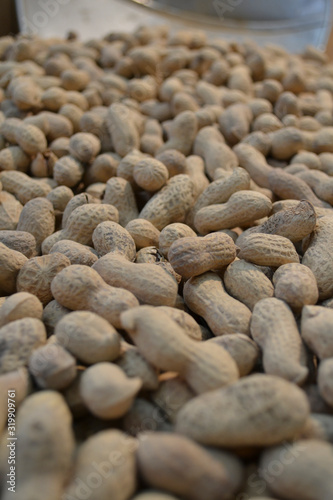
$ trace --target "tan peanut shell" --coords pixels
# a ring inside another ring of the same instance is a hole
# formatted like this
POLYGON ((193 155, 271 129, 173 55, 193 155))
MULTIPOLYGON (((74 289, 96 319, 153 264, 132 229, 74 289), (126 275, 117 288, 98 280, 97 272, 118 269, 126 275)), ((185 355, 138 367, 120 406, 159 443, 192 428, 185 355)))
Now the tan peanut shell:
POLYGON ((139 214, 135 197, 131 184, 127 180, 120 177, 113 177, 107 181, 104 194, 103 203, 108 203, 117 208, 119 215, 119 222, 122 226, 126 226, 130 221, 139 217, 139 214))
POLYGON ((123 157, 133 149, 138 149, 140 143, 139 134, 131 115, 130 109, 126 106, 120 103, 114 103, 109 107, 107 118, 107 126, 117 153, 122 157, 123 157))
POLYGON ((181 310, 174 307, 164 306, 159 306, 159 310, 166 312, 171 318, 174 321, 182 328, 183 328, 186 334, 191 338, 195 340, 202 340, 202 333, 200 327, 191 315, 186 312, 181 310))
POLYGON ((55 227, 55 216, 53 207, 50 201, 44 198, 38 198, 33 199, 26 203, 21 212, 17 226, 17 231, 25 231, 30 233, 35 237, 37 248, 37 252, 39 253, 42 242, 48 237, 53 234, 55 227))
POLYGON ((174 424, 177 414, 186 402, 193 398, 195 394, 181 377, 175 373, 171 372, 166 372, 160 375, 158 388, 153 392, 151 397, 154 402, 163 412, 171 423, 174 424))
POLYGON ((38 319, 42 320, 43 306, 39 299, 35 295, 25 292, 18 292, 6 298, 6 299, 0 308, 0 328, 10 322, 29 317, 38 319))
POLYGON ((0 357, 0 373, 5 373, 19 368, 26 365, 33 350, 44 344, 46 340, 46 332, 43 324, 39 319, 27 317, 29 318, 20 319, 11 322, 7 324, 0 329, 0 337, 2 345, 2 349, 0 357))
POLYGON ((80 500, 80 490, 77 489, 77 485, 85 484, 86 478, 96 474, 102 479, 94 489, 90 489, 87 495, 87 500, 92 500, 97 497, 101 500, 108 500, 111 495, 114 500, 126 500, 132 497, 137 487, 135 455, 136 444, 136 440, 122 432, 115 429, 105 430, 89 437, 79 448, 72 479, 65 491, 65 495, 76 500, 80 500))
POLYGON ((221 269, 235 259, 236 255, 236 247, 233 241, 227 234, 221 233, 214 233, 203 237, 189 237, 181 238, 173 242, 168 251, 168 259, 174 270, 184 278, 188 278, 202 274, 207 271, 217 269, 221 269))
POLYGON ((138 264, 129 262, 124 257, 110 253, 102 257, 93 265, 93 269, 98 272, 105 282, 112 286, 123 288, 133 293, 141 303, 156 305, 161 305, 174 306, 176 301, 178 287, 176 279, 160 267, 153 264, 138 264))
POLYGON ((124 415, 129 409, 133 401, 135 396, 139 391, 141 387, 141 380, 138 378, 128 378, 122 370, 114 364, 105 362, 101 362, 93 365, 86 369, 81 378, 80 385, 80 392, 84 402, 88 408, 93 414, 102 419, 115 419, 124 415))
POLYGON ((100 222, 93 233, 92 238, 95 249, 100 257, 111 253, 122 257, 131 262, 135 259, 136 253, 136 246, 132 237, 128 231, 119 224, 111 221, 100 222))
POLYGON ((176 432, 183 434, 202 444, 231 448, 245 446, 269 446, 292 438, 303 426, 309 414, 309 406, 303 391, 293 384, 275 376, 259 374, 255 374, 241 379, 230 386, 200 395, 188 402, 177 415, 176 432), (205 425, 201 426, 204 420, 205 425))
POLYGON ((34 350, 29 359, 29 370, 38 386, 44 389, 62 390, 69 386, 74 380, 76 376, 76 360, 71 354, 56 342, 51 342, 34 350))
POLYGON ((200 276, 194 277, 187 281, 184 286, 184 299, 187 306, 195 313, 203 317, 215 336, 234 333, 241 333, 248 334, 251 315, 251 311, 243 304, 229 295, 225 290, 221 278, 216 274, 212 272, 207 272, 200 276))
POLYGON ((305 366, 306 356, 303 343, 298 330, 297 325, 291 310, 283 301, 275 298, 268 298, 260 301, 255 305, 252 316, 251 323, 251 334, 253 338, 263 350, 263 364, 265 372, 271 375, 275 375, 300 385, 305 381, 308 375, 308 368, 305 366))
MULTIPOLYGON (((302 309, 301 330, 302 338, 312 351, 321 359, 333 357, 333 338, 332 334, 333 314, 333 309, 312 305, 307 305, 302 309)), ((0 316, 1 314, 1 308, 0 310, 0 316)))
POLYGON ((227 499, 232 492, 232 486, 226 468, 204 449, 186 437, 168 433, 148 433, 141 436, 137 453, 138 466, 140 474, 147 483, 152 487, 168 491, 190 500, 199 500, 203 498, 218 499, 227 499), (175 462, 179 464, 177 468, 173 467, 175 462))
POLYGON ((2 433, 4 429, 8 422, 8 392, 15 392, 15 401, 17 408, 26 397, 31 390, 31 385, 27 369, 23 367, 20 368, 0 375, 0 384, 1 394, 0 399, 1 403, 0 422, 0 429, 2 433))
POLYGON ((37 253, 36 246, 36 241, 33 235, 27 232, 23 231, 5 230, 1 230, 0 235, 0 242, 7 246, 9 248, 16 251, 20 252, 28 258, 34 257, 37 253))
POLYGON ((104 361, 112 361, 117 358, 120 352, 120 340, 116 331, 106 320, 94 313, 87 311, 76 311, 68 314, 61 318, 55 326, 54 334, 57 342, 78 359, 88 365, 104 361))
POLYGON ((173 242, 181 238, 190 237, 195 237, 196 233, 188 226, 185 224, 179 222, 177 223, 168 224, 168 225, 164 227, 160 233, 158 243, 159 250, 160 250, 164 257, 168 258, 168 252, 173 242))
POLYGON ((136 184, 147 191, 153 192, 158 190, 165 184, 169 177, 169 173, 167 167, 161 162, 156 159, 152 158, 148 158, 140 161, 135 165, 133 172, 133 177, 136 184))
POLYGON ((295 500, 315 500, 317 499, 328 500, 332 497, 333 491, 333 482, 331 472, 333 465, 333 449, 332 445, 321 441, 311 440, 301 440, 289 445, 282 445, 266 450, 261 457, 260 468, 263 471, 270 471, 269 465, 273 463, 278 465, 275 470, 279 469, 279 474, 274 474, 274 481, 271 481, 269 486, 273 493, 279 497, 289 497, 295 500))
POLYGON ((158 229, 152 224, 148 220, 137 218, 127 223, 125 228, 130 234, 134 240, 136 245, 137 250, 147 247, 152 246, 158 246, 160 233, 158 229))
POLYGON ((56 253, 61 253, 69 259, 71 264, 75 264, 91 266, 99 259, 96 254, 92 248, 88 246, 80 244, 75 241, 67 240, 60 240, 53 245, 49 253, 51 254, 56 253))
POLYGON ((315 277, 310 269, 302 264, 293 263, 280 266, 273 276, 274 290, 275 297, 285 301, 290 306, 293 311, 298 312, 302 310, 303 306, 316 304, 318 300, 318 289, 315 277))
POLYGON ((0 191, 0 230, 15 230, 17 226, 19 219, 20 214, 23 208, 20 202, 11 194, 5 191, 0 191))
POLYGON ((28 260, 22 253, 11 249, 2 243, 0 243, 0 267, 1 271, 0 278, 0 296, 15 293, 17 289, 16 284, 17 277, 20 270, 28 260))
POLYGON ((278 267, 284 264, 291 263, 299 263, 299 257, 293 244, 286 238, 281 236, 275 235, 256 233, 245 235, 240 243, 237 239, 237 243, 240 247, 240 251, 238 257, 257 265, 266 266, 278 267))
POLYGON ((252 179, 261 187, 270 189, 269 178, 272 168, 267 162, 265 156, 252 146, 244 143, 240 143, 235 146, 234 151, 237 156, 240 166, 244 168, 249 174, 252 179))
POLYGON ((163 311, 154 309, 150 306, 141 306, 121 316, 122 327, 128 332, 143 356, 151 363, 162 370, 173 371, 180 373, 195 392, 199 393, 211 390, 215 387, 220 387, 229 384, 238 379, 238 370, 235 363, 223 348, 218 349, 205 343, 199 343, 189 338, 179 325, 175 322, 163 311))
POLYGON ((156 390, 159 385, 158 370, 149 363, 141 354, 136 347, 122 340, 121 345, 121 353, 115 362, 125 373, 130 378, 139 378, 142 383, 142 390, 147 390, 151 391, 156 390))
POLYGON ((316 279, 319 292, 319 299, 322 300, 330 298, 333 293, 333 250, 332 246, 329 242, 332 240, 333 234, 333 217, 324 216, 319 219, 313 232, 310 236, 309 242, 301 263, 310 268, 316 279))
POLYGON ((176 175, 169 180, 163 188, 150 199, 140 213, 139 217, 150 221, 159 231, 169 224, 176 222, 182 222, 185 218, 186 214, 191 207, 194 201, 194 186, 188 175, 176 175), (170 200, 172 200, 172 205, 170 204, 170 200))
POLYGON ((126 290, 109 286, 105 282, 94 269, 87 266, 75 265, 71 265, 64 269, 56 275, 51 284, 51 290, 54 297, 62 306, 72 310, 85 310, 97 313, 117 328, 121 326, 119 317, 121 312, 127 309, 138 305, 138 301, 132 293, 126 290))
POLYGON ((42 319, 47 331, 48 335, 49 336, 53 334, 56 325, 61 318, 71 311, 60 304, 55 300, 50 301, 45 307, 43 311, 42 319))
POLYGON ((0 173, 0 179, 3 186, 4 191, 14 194, 21 203, 25 204, 29 201, 34 198, 40 197, 44 197, 52 190, 46 183, 42 183, 30 178, 29 176, 22 172, 11 170, 13 171, 4 171, 0 173))
POLYGON ((53 254, 36 257, 28 260, 22 267, 17 277, 17 290, 20 292, 28 292, 34 295, 45 305, 53 299, 50 287, 53 279, 60 271, 71 264, 70 260, 64 255, 60 253, 53 253, 53 254))
POLYGON ((231 148, 226 144, 222 134, 214 127, 208 126, 202 128, 198 133, 195 139, 193 151, 195 155, 201 156, 205 163, 205 170, 209 178, 213 179, 216 171, 219 168, 226 172, 231 171, 238 166, 237 157, 231 148))
POLYGON ((320 363, 318 371, 318 386, 320 394, 326 403, 331 407, 333 406, 333 376, 332 378, 333 372, 333 357, 322 360, 320 363))
MULTIPOLYGON (((68 478, 68 470, 73 464, 74 440, 72 428, 72 417, 63 397, 55 391, 42 391, 31 395, 22 403, 17 416, 17 437, 21 444, 17 452, 17 479, 16 494, 18 498, 33 498, 41 500, 46 496, 51 500, 58 500, 64 492, 65 484, 68 478)), ((12 492, 6 490, 4 498, 10 500, 12 492)))
POLYGON ((234 333, 211 338, 207 341, 210 342, 215 343, 225 348, 236 362, 241 377, 250 374, 258 360, 260 351, 258 345, 246 335, 238 333, 234 333))

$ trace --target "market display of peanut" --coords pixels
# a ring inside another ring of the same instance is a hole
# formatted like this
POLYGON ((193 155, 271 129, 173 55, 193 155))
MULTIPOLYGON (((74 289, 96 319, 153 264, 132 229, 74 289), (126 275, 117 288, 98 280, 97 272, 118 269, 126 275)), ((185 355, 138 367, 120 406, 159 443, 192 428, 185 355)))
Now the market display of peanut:
POLYGON ((273 44, 262 48, 250 41, 242 43, 207 38, 204 32, 185 30, 174 34, 165 27, 144 26, 132 33, 118 32, 82 43, 77 37, 42 39, 34 36, 0 37, 0 496, 5 500, 320 500, 333 500, 333 65, 324 53, 310 47, 301 55, 291 54, 273 44))

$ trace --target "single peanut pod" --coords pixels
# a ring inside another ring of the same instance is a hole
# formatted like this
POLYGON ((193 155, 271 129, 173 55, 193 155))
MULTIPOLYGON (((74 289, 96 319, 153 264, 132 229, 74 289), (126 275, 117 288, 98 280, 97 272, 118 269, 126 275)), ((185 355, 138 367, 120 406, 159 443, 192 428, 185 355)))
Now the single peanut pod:
POLYGON ((82 132, 78 132, 70 138, 69 147, 70 154, 79 161, 84 163, 88 163, 92 161, 98 154, 100 150, 101 146, 100 140, 94 134, 82 132))
POLYGON ((154 226, 148 220, 136 218, 127 223, 125 228, 130 234, 134 240, 136 245, 137 250, 147 247, 152 246, 158 246, 159 239, 160 233, 158 229, 154 226))
POLYGON ((75 264, 91 266, 98 260, 98 256, 91 247, 69 240, 60 240, 53 245, 49 253, 49 254, 58 253, 62 254, 68 258, 71 264, 75 264))
POLYGON ((252 179, 261 187, 270 189, 269 179, 268 178, 272 168, 267 162, 265 157, 262 153, 252 146, 248 144, 244 143, 240 143, 234 148, 234 152, 237 156, 239 164, 242 167, 247 171, 252 179))
POLYGON ((306 305, 302 310, 301 331, 302 337, 311 350, 321 359, 324 359, 333 357, 333 343, 332 332, 333 310, 326 307, 310 305, 311 306, 306 305))
POLYGON ((43 182, 43 183, 31 178, 23 172, 15 171, 4 171, 0 173, 0 179, 3 186, 3 190, 8 192, 14 194, 21 203, 25 204, 34 198, 41 197, 45 197, 51 190, 50 186, 43 182))
POLYGON ((9 230, 11 231, 16 229, 19 219, 20 214, 23 208, 22 204, 11 194, 6 191, 0 191, 0 230, 9 230))
POLYGON ((319 299, 322 300, 332 297, 333 291, 333 250, 332 245, 328 242, 332 241, 333 235, 333 218, 329 216, 324 216, 318 219, 317 224, 310 238, 309 243, 302 260, 302 264, 310 268, 316 279, 319 292, 319 299))
POLYGON ((117 167, 119 163, 118 155, 114 153, 106 153, 98 154, 89 167, 86 173, 85 179, 87 183, 101 182, 105 183, 112 177, 116 176, 117 172, 117 167))
POLYGON ((318 372, 318 386, 320 393, 322 397, 331 408, 333 405, 333 357, 331 358, 327 358, 320 362, 318 372))
POLYGON ((301 312, 303 306, 316 304, 318 300, 318 289, 315 277, 310 269, 302 264, 291 263, 280 266, 278 270, 274 274, 273 278, 274 288, 274 293, 276 297, 284 301, 297 313, 301 312))
POLYGON ((85 370, 80 381, 80 392, 84 402, 90 411, 99 418, 104 419, 115 419, 120 417, 127 413, 136 395, 140 390, 142 384, 140 378, 128 378, 123 371, 117 365, 106 362, 101 362, 93 365, 85 370))
POLYGON ((133 496, 137 488, 135 455, 134 453, 137 446, 136 440, 124 433, 118 430, 113 429, 99 432, 90 437, 79 447, 72 479, 64 493, 64 497, 72 498, 74 500, 80 500, 81 493, 78 485, 86 484, 87 477, 94 478, 98 477, 98 483, 94 483, 94 488, 90 489, 85 500, 92 500, 97 497, 100 500, 109 500, 111 496, 113 500, 127 500, 133 496))
MULTIPOLYGON (((37 500, 43 500, 46 496, 51 500, 58 500, 62 497, 68 477, 68 471, 73 466, 74 438, 72 428, 72 417, 63 397, 55 391, 42 391, 31 395, 22 403, 17 416, 17 437, 21 444, 17 451, 16 461, 17 465, 17 483, 15 493, 18 499, 25 498, 33 498, 37 500)), ((5 489, 4 500, 10 500, 12 492, 5 489)))
POLYGON ((299 263, 299 257, 292 242, 285 237, 268 234, 255 233, 246 235, 241 241, 237 240, 237 244, 240 246, 240 251, 238 257, 254 264, 262 266, 267 266, 278 267, 284 264, 291 263, 299 263))
POLYGON ((125 373, 130 378, 139 378, 142 383, 142 390, 154 391, 159 387, 158 370, 146 360, 135 346, 131 345, 124 341, 121 341, 121 352, 116 362, 116 363, 125 373))
POLYGON ((31 384, 28 372, 26 368, 22 367, 18 369, 1 375, 0 376, 0 392, 1 396, 0 399, 1 403, 0 422, 0 429, 2 434, 6 425, 8 425, 8 399, 10 391, 15 393, 15 404, 17 408, 27 396, 31 389, 31 384))
POLYGON ((56 342, 52 343, 49 343, 34 350, 29 359, 29 370, 38 386, 45 389, 63 390, 72 383, 76 376, 76 360, 71 354, 56 342))
POLYGON ((262 300, 255 305, 252 316, 251 325, 251 334, 253 338, 263 350, 263 364, 265 372, 271 375, 275 375, 297 384, 301 385, 306 379, 308 375, 308 368, 305 366, 306 362, 306 353, 292 312, 284 302, 275 298, 268 298, 262 300))
POLYGON ((229 353, 236 363, 241 377, 250 374, 258 361, 260 351, 258 345, 246 335, 238 333, 234 333, 208 339, 208 341, 224 347, 229 353))
POLYGON ((126 289, 133 293, 141 303, 149 304, 157 306, 160 305, 175 306, 178 289, 177 281, 168 273, 159 266, 152 264, 138 264, 130 262, 123 256, 116 253, 107 253, 94 264, 93 269, 98 272, 105 282, 112 286, 126 289))
MULTIPOLYGON (((333 465, 332 445, 322 441, 310 439, 311 440, 300 440, 290 445, 284 444, 264 451, 261 457, 260 466, 260 476, 264 471, 271 470, 272 464, 278 464, 279 474, 274 474, 274 480, 269 483, 270 490, 279 498, 292 498, 295 500, 329 500, 333 494, 333 481, 331 472, 333 465)), ((278 469, 274 467, 274 472, 278 469)))
POLYGON ((189 176, 192 181, 194 185, 194 198, 197 199, 209 185, 209 181, 205 173, 205 165, 203 159, 196 155, 192 155, 186 158, 186 169, 185 173, 189 176))
POLYGON ((17 170, 23 172, 27 172, 28 169, 31 162, 31 158, 22 150, 20 146, 10 146, 5 148, 0 151, 0 170, 17 170))
POLYGON ((223 276, 224 285, 229 294, 247 306, 252 311, 256 303, 265 298, 273 297, 274 293, 274 288, 271 282, 259 268, 252 264, 243 260, 236 259, 230 264, 228 266, 223 276))
POLYGON ((230 386, 200 395, 186 403, 177 416, 176 425, 176 432, 183 434, 200 443, 216 447, 270 446, 293 438, 303 427, 309 414, 309 406, 304 392, 295 385, 280 378, 271 375, 255 374, 241 379, 230 386), (201 426, 204 418, 205 426, 201 426))
POLYGON ((138 301, 133 294, 126 290, 112 287, 106 284, 95 270, 87 266, 75 265, 71 265, 64 269, 56 275, 51 284, 51 290, 54 297, 62 306, 72 310, 85 310, 97 313, 108 321, 116 328, 120 328, 120 322, 119 317, 121 312, 138 305, 138 301))
POLYGON ((97 201, 90 195, 86 193, 81 193, 79 194, 74 196, 67 204, 63 214, 62 221, 62 227, 64 228, 71 213, 77 208, 82 205, 84 205, 92 203, 97 203, 97 201))
POLYGON ((0 295, 9 295, 16 292, 16 281, 18 274, 20 270, 28 260, 21 252, 16 251, 9 248, 5 244, 0 243, 0 271, 1 269, 0 278, 0 295))
POLYGON ((35 256, 37 252, 36 245, 36 241, 33 235, 25 231, 1 230, 0 235, 0 242, 6 246, 10 249, 20 252, 28 258, 35 256))
POLYGON ((133 172, 133 177, 136 184, 147 191, 156 191, 160 189, 166 182, 168 180, 169 174, 168 170, 165 165, 161 162, 153 158, 148 158, 142 160, 135 165, 133 172))
POLYGON ((43 153, 47 148, 47 141, 45 136, 43 132, 37 127, 33 125, 22 123, 18 128, 15 134, 16 142, 22 149, 28 155, 32 156, 40 152, 43 153))
POLYGON ((229 498, 232 493, 232 486, 227 469, 204 449, 185 437, 168 433, 150 433, 142 434, 137 452, 137 456, 139 471, 143 478, 150 486, 171 492, 189 500, 200 500, 205 497, 214 500, 223 500, 229 498), (202 474, 207 480, 201 481, 202 474), (177 468, 173 467, 175 463, 179 464, 177 468))
POLYGON ((48 193, 47 198, 52 204, 55 211, 63 213, 66 207, 70 200, 74 197, 74 193, 73 192, 69 187, 65 186, 58 186, 53 189, 48 193))
POLYGON ((107 116, 107 126, 117 153, 122 157, 123 157, 133 149, 139 149, 140 141, 138 130, 134 122, 133 122, 131 110, 123 104, 119 103, 114 103, 109 108, 107 116))
POLYGON ((94 247, 99 255, 102 256, 110 253, 119 255, 130 261, 134 261, 136 254, 136 247, 133 238, 127 230, 115 222, 110 221, 100 222, 93 233, 92 238, 94 247))
POLYGON ((195 392, 202 393, 234 382, 238 377, 238 370, 235 363, 226 351, 204 343, 200 343, 189 338, 179 325, 175 322, 163 311, 157 310, 151 306, 142 306, 127 312, 121 316, 122 327, 128 332, 143 356, 151 363, 162 370, 178 372, 195 392))
POLYGON ((47 331, 48 336, 53 335, 56 324, 67 314, 71 311, 64 307, 55 300, 53 300, 47 304, 43 311, 42 319, 47 331))
POLYGON ((194 313, 198 314, 204 318, 212 331, 217 336, 232 333, 240 333, 249 334, 249 327, 251 316, 250 310, 243 304, 239 301, 228 295, 224 288, 221 278, 216 273, 208 272, 200 276, 192 278, 185 283, 184 288, 184 299, 186 304, 194 313))
POLYGON ((315 193, 320 199, 325 201, 331 205, 333 205, 333 179, 322 171, 304 171, 297 174, 297 176, 303 180, 312 188, 315 193))
POLYGON ((19 291, 32 293, 45 305, 53 299, 50 287, 51 286, 51 282, 58 272, 71 264, 70 260, 65 255, 58 253, 54 253, 49 255, 45 255, 40 257, 35 257, 27 261, 20 270, 17 277, 17 290, 19 291))
POLYGON ((172 320, 176 322, 185 332, 189 337, 195 340, 202 340, 202 333, 200 327, 191 315, 184 311, 174 307, 166 306, 159 306, 159 310, 166 312, 172 320))
POLYGON ((53 177, 59 185, 64 185, 71 188, 77 185, 81 180, 83 176, 84 172, 83 166, 80 161, 72 156, 67 155, 62 157, 55 163, 53 173, 53 177))
POLYGON ((39 319, 26 317, 26 318, 13 321, 0 328, 0 336, 2 347, 0 355, 0 373, 6 373, 17 369, 28 364, 29 359, 34 349, 38 348, 44 344, 46 340, 46 333, 44 325, 39 319))
POLYGON ((0 327, 1 327, 11 322, 28 317, 39 319, 42 320, 43 307, 40 301, 36 296, 26 292, 19 292, 12 295, 6 298, 6 299, 0 308, 0 327))
POLYGON ((44 91, 41 97, 41 101, 44 108, 48 111, 57 113, 61 107, 67 103, 67 94, 66 90, 60 87, 52 86, 45 90, 44 91))
POLYGON ((266 216, 271 212, 272 205, 271 200, 261 193, 252 191, 237 191, 231 195, 227 203, 211 205, 202 208, 195 214, 194 222, 196 229, 202 234, 206 234, 212 231, 216 231, 222 229, 232 229, 233 227, 253 224, 254 221, 266 216))
POLYGON ((171 128, 168 141, 158 150, 158 155, 168 149, 175 149, 181 152, 186 156, 190 154, 192 147, 197 131, 197 120, 194 112, 188 110, 182 112, 178 114, 172 122, 171 128))
POLYGON ((221 115, 219 119, 220 127, 223 135, 231 146, 233 146, 242 140, 249 133, 250 129, 250 124, 253 118, 251 110, 248 106, 242 103, 234 104, 228 107, 221 115))
POLYGON ((172 266, 183 278, 187 279, 204 273, 207 271, 221 269, 235 259, 236 255, 236 247, 233 241, 227 234, 221 233, 216 233, 201 237, 188 237, 179 239, 173 242, 168 252, 168 258, 172 266))
POLYGON ((139 217, 150 221, 159 231, 172 222, 181 222, 185 219, 186 214, 191 207, 194 201, 194 188, 191 179, 186 175, 178 175, 171 178, 162 189, 151 198, 140 212, 139 217), (170 204, 170 200, 172 200, 172 205, 170 204))
POLYGON ((131 220, 139 218, 139 214, 135 197, 131 184, 127 180, 120 177, 112 177, 107 181, 103 201, 103 203, 109 203, 116 207, 119 213, 119 225, 126 226, 131 220))
POLYGON ((324 202, 317 197, 306 183, 305 181, 278 168, 275 168, 269 175, 269 185, 271 190, 278 196, 283 199, 290 199, 307 200, 315 206, 323 207, 325 206, 324 202))
POLYGON ((242 168, 236 167, 233 171, 229 172, 220 179, 218 179, 210 183, 196 201, 189 215, 191 220, 201 208, 220 203, 226 203, 234 192, 238 191, 250 189, 250 175, 242 168))

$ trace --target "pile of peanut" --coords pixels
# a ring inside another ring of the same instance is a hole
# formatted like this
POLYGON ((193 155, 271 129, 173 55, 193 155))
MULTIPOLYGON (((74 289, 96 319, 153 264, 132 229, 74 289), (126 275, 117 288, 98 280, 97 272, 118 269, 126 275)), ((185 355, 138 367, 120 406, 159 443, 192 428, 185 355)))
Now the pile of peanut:
POLYGON ((333 65, 323 53, 309 47, 302 56, 289 54, 279 47, 207 39, 201 31, 185 31, 170 35, 165 27, 143 27, 132 33, 112 33, 103 39, 82 43, 72 35, 68 39, 0 38, 0 489, 5 500, 333 500, 333 65), (7 396, 15 391, 17 418, 16 494, 8 490, 7 396))

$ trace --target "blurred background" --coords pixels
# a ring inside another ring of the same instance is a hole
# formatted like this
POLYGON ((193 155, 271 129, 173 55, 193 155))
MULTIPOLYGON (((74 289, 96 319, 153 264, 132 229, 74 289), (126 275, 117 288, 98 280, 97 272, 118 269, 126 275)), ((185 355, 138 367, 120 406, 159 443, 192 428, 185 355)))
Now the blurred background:
POLYGON ((333 0, 167 0, 10 0, 1 0, 0 35, 21 32, 44 36, 65 36, 70 31, 75 31, 84 39, 103 36, 111 31, 132 30, 143 24, 170 24, 174 30, 186 27, 202 28, 213 37, 219 36, 241 40, 251 38, 262 44, 269 42, 282 45, 292 52, 301 52, 307 44, 311 44, 322 50, 326 48, 333 59, 332 14, 333 0))

